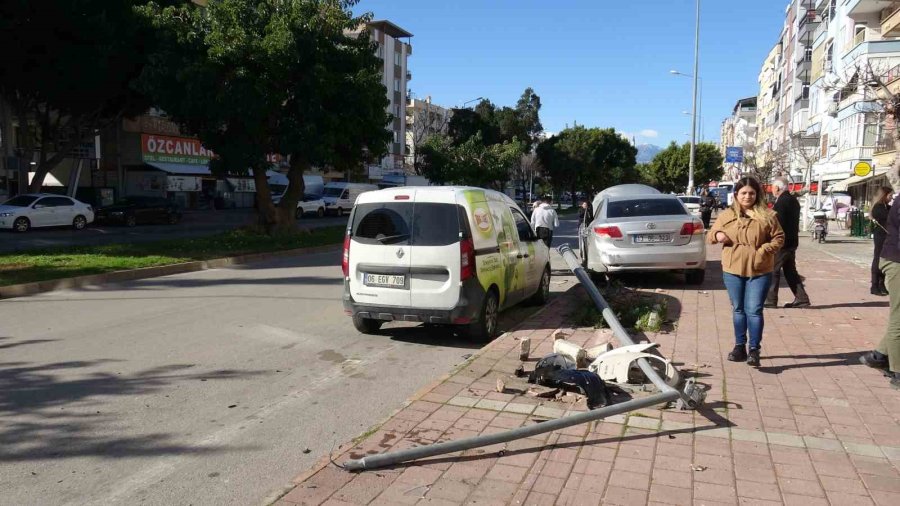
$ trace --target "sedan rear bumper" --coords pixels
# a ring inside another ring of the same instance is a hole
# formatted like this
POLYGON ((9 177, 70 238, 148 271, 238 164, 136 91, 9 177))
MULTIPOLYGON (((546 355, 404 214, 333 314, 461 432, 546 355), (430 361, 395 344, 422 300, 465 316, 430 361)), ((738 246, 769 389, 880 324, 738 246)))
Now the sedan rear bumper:
POLYGON ((622 248, 606 245, 600 249, 592 248, 598 255, 589 255, 588 264, 588 269, 595 272, 662 271, 692 269, 704 269, 706 262, 706 250, 703 236, 694 236, 689 244, 678 246, 667 246, 657 245, 638 248, 622 248))

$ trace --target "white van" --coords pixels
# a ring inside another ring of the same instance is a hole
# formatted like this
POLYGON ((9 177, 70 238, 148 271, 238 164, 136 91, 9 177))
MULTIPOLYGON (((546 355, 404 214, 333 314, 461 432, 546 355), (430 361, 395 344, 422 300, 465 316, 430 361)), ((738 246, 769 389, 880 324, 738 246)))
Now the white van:
POLYGON ((377 185, 357 183, 337 182, 333 182, 325 185, 323 194, 323 198, 326 212, 340 216, 347 212, 351 211, 359 195, 365 192, 373 191, 378 189, 377 185))
POLYGON ((521 209, 507 195, 486 189, 459 187, 401 187, 363 193, 358 199, 349 221, 343 249, 344 309, 361 333, 375 333, 385 321, 407 321, 464 326, 466 335, 478 340, 486 340, 496 336, 498 312, 527 299, 542 304, 548 299, 551 273, 549 248, 537 237, 521 209))

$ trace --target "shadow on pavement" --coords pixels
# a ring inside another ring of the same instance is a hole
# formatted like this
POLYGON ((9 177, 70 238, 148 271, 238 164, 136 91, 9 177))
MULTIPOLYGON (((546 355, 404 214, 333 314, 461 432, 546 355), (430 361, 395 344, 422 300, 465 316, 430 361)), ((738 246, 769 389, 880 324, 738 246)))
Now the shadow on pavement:
POLYGON ((810 309, 819 310, 841 308, 875 308, 882 307, 886 308, 889 307, 889 301, 886 300, 882 301, 851 302, 832 304, 822 305, 817 305, 815 304, 806 308, 799 308, 802 309, 810 309))
POLYGON ((775 359, 814 360, 817 361, 783 365, 777 366, 762 366, 758 368, 758 371, 769 374, 780 374, 786 370, 797 369, 840 366, 859 365, 858 358, 863 352, 853 352, 849 353, 822 354, 816 355, 792 355, 770 356, 763 356, 764 359, 769 360, 775 359))
POLYGON ((145 395, 152 394, 178 383, 193 381, 235 380, 266 373, 261 371, 218 370, 186 373, 194 364, 176 364, 148 369, 127 375, 89 369, 121 361, 111 359, 38 364, 18 362, 0 363, 0 417, 4 422, 0 427, 0 462, 12 462, 92 456, 107 458, 134 457, 180 454, 206 454, 236 449, 219 446, 192 447, 175 442, 176 434, 152 433, 133 436, 119 436, 123 429, 120 416, 102 413, 94 408, 100 398, 145 395))

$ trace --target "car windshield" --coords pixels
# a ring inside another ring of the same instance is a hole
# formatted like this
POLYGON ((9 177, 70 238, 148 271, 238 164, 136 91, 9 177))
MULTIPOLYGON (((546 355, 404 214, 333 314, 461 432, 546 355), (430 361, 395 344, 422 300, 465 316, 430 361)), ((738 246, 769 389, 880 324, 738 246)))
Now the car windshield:
POLYGON ((3 203, 3 205, 17 207, 27 207, 36 201, 38 197, 24 195, 20 195, 13 198, 3 203))
POLYGON ((320 197, 316 195, 307 194, 303 196, 305 197, 302 199, 307 202, 312 201, 318 200, 320 197))
POLYGON ((332 187, 328 188, 325 188, 323 196, 330 197, 340 197, 344 189, 345 188, 339 187, 332 187))
POLYGON ((677 215, 685 215, 686 211, 679 201, 673 198, 658 199, 622 200, 609 202, 607 210, 607 218, 622 218, 652 216, 677 215))
POLYGON ((354 239, 367 244, 431 246, 445 246, 459 241, 461 208, 454 204, 398 202, 358 204, 354 213, 353 234, 354 239))
POLYGON ((699 204, 702 202, 701 201, 700 197, 692 196, 679 196, 678 198, 683 202, 687 204, 699 204))

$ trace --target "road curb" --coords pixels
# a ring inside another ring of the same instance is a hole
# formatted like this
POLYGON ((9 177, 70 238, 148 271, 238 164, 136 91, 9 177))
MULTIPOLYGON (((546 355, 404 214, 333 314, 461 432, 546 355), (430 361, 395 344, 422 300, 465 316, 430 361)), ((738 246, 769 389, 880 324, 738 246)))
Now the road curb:
POLYGON ((0 300, 37 294, 62 289, 68 289, 103 285, 128 281, 221 268, 233 265, 238 265, 271 259, 299 255, 326 252, 338 249, 339 243, 329 245, 242 255, 200 261, 196 261, 90 275, 5 286, 0 288, 0 300))

